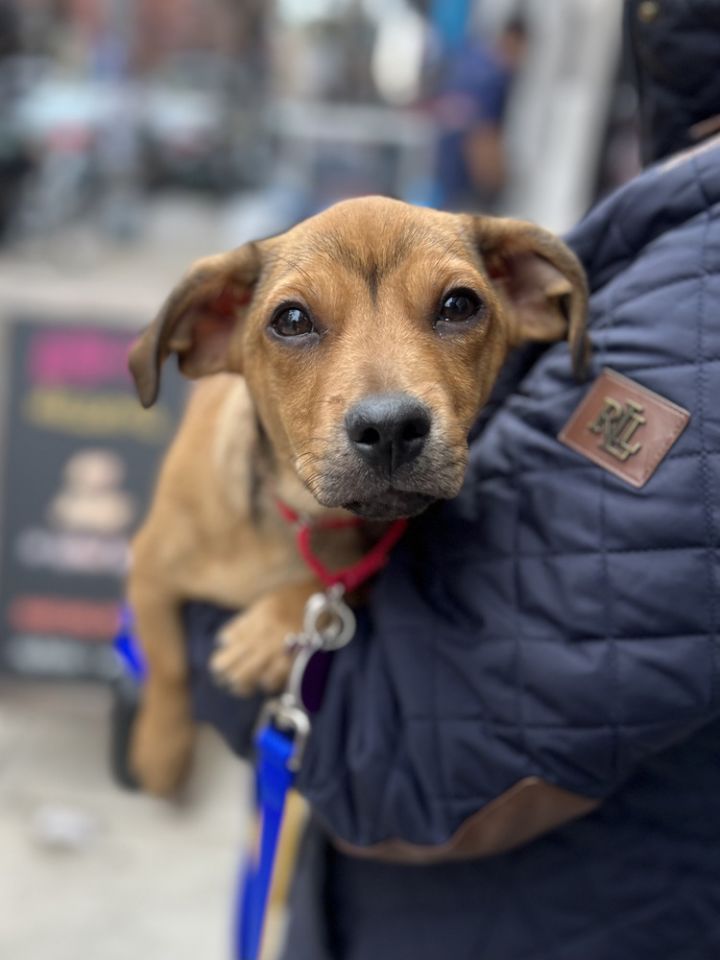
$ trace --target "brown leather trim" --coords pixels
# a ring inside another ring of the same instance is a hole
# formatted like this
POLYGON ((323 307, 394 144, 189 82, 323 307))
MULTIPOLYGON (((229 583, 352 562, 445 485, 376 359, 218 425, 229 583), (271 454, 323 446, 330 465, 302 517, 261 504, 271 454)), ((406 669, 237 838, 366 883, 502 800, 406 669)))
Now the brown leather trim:
POLYGON ((690 418, 689 412, 638 383, 605 367, 558 436, 559 440, 574 450, 636 488, 640 488, 650 479, 669 450, 684 430, 690 418))
POLYGON ((697 156, 707 151, 715 148, 720 142, 720 135, 716 134, 694 146, 673 155, 658 168, 664 172, 669 171, 697 156))
POLYGON ((585 815, 597 807, 601 801, 574 793, 548 783, 536 777, 526 777, 465 821, 447 842, 437 845, 417 845, 397 839, 391 839, 366 847, 357 847, 335 837, 334 842, 339 850, 352 856, 391 862, 422 865, 457 860, 467 860, 499 854, 520 846, 569 821, 585 815))
POLYGON ((695 140, 702 140, 720 131, 720 114, 716 114, 691 126, 689 130, 691 138, 695 140))

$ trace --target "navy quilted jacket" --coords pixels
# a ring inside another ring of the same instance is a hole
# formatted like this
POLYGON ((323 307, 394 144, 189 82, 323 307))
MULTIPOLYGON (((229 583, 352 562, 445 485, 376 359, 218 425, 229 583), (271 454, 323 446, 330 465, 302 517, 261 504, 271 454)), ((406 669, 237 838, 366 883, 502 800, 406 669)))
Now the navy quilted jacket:
POLYGON ((377 582, 367 620, 352 644, 336 656, 327 696, 312 735, 300 783, 315 812, 296 886, 287 960, 709 960, 720 956, 720 688, 718 535, 720 531, 720 138, 644 173, 595 210, 569 239, 589 273, 594 373, 608 365, 691 411, 690 424, 644 488, 636 490, 555 440, 588 387, 573 381, 566 345, 549 348, 508 390, 473 442, 469 474, 461 496, 422 517, 377 582), (421 844, 442 844, 469 818, 529 775, 600 802, 594 811, 510 852, 472 861, 425 866, 396 865, 341 854, 329 836, 362 846, 394 837, 421 844))
POLYGON ((467 863, 414 867, 356 860, 315 839, 309 841, 303 917, 319 899, 322 867, 330 921, 303 928, 288 958, 508 960, 709 960, 720 955, 720 689, 718 536, 720 532, 720 138, 649 170, 596 209, 569 239, 589 272, 595 371, 610 366, 691 411, 690 424, 645 487, 637 491, 554 439, 587 388, 573 382, 567 350, 562 344, 546 352, 509 394, 474 443, 467 484, 459 498, 436 509, 419 523, 376 586, 371 609, 372 629, 337 656, 328 693, 308 753, 301 784, 321 823, 337 837, 362 845, 397 836, 416 843, 442 843, 467 818, 529 775, 603 801, 595 812, 513 852, 467 863))
POLYGON ((609 366, 691 411, 690 424, 646 486, 637 491, 555 440, 589 386, 575 384, 564 343, 547 352, 509 395, 472 446, 471 463, 463 493, 421 519, 376 586, 371 609, 372 633, 337 656, 328 697, 307 759, 304 790, 336 834, 366 845, 394 835, 421 843, 444 841, 465 817, 531 773, 581 794, 604 798, 624 783, 644 760, 704 727, 720 709, 720 653, 715 642, 720 603, 717 548, 720 531, 720 138, 695 155, 651 169, 596 210, 569 239, 587 267, 592 294, 590 325, 595 373, 609 366))

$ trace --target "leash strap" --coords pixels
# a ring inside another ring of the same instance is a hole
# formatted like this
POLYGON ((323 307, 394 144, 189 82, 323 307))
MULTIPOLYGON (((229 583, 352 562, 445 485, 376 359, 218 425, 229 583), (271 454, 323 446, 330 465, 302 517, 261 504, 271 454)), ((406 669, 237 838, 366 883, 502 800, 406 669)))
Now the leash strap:
MULTIPOLYGON (((310 730, 310 719, 293 689, 289 687, 280 698, 268 702, 261 715, 255 740, 257 755, 256 782, 256 796, 259 813, 259 836, 254 854, 249 860, 241 878, 238 925, 236 933, 236 960, 260 960, 263 932, 279 843, 286 800, 300 766, 302 755, 310 730)), ((311 654, 306 650, 298 654, 299 660, 293 671, 293 683, 301 683, 304 670, 311 654)))
POLYGON ((133 616, 129 605, 125 604, 121 609, 118 630, 113 640, 113 646, 116 654, 126 674, 139 685, 144 681, 147 669, 139 644, 135 636, 133 616))
POLYGON ((258 756, 256 783, 258 804, 261 814, 259 843, 254 862, 250 863, 241 881, 242 891, 237 950, 238 960, 258 960, 260 955, 264 922, 272 882, 273 870, 279 842, 286 799, 295 778, 295 773, 291 768, 294 745, 292 736, 269 725, 261 729, 256 741, 258 756))

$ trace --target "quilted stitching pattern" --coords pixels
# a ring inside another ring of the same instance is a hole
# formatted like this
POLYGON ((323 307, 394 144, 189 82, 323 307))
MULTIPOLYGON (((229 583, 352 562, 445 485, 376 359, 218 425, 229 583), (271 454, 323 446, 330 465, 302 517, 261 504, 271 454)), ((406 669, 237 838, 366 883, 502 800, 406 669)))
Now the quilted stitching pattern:
POLYGON ((473 445, 468 481, 460 498, 425 517, 379 582, 373 602, 373 637, 366 632, 337 658, 328 702, 313 737, 303 778, 305 791, 334 832, 361 845, 396 835, 421 844, 445 840, 463 820, 521 778, 533 774, 577 792, 605 798, 630 777, 645 759, 690 735, 720 714, 717 661, 720 398, 720 145, 674 167, 652 169, 596 211, 571 239, 588 266, 593 288, 591 324, 595 369, 608 365, 692 411, 690 425, 645 488, 637 492, 554 440, 586 388, 572 383, 565 346, 549 349, 505 398, 473 445))

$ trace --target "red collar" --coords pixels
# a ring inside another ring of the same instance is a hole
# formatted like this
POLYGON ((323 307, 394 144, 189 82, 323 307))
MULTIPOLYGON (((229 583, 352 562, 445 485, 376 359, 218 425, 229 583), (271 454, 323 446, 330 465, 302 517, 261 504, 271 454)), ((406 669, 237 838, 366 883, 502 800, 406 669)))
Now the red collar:
POLYGON ((364 520, 355 517, 324 519, 311 524, 278 498, 277 505, 281 514, 286 521, 295 525, 297 545, 300 554, 307 565, 317 576, 326 588, 340 583, 347 591, 353 591, 368 580, 385 565, 393 548, 405 532, 408 520, 400 519, 391 523, 383 535, 365 555, 356 564, 331 572, 319 559, 313 551, 311 539, 313 530, 325 530, 342 529, 362 526, 364 520))

